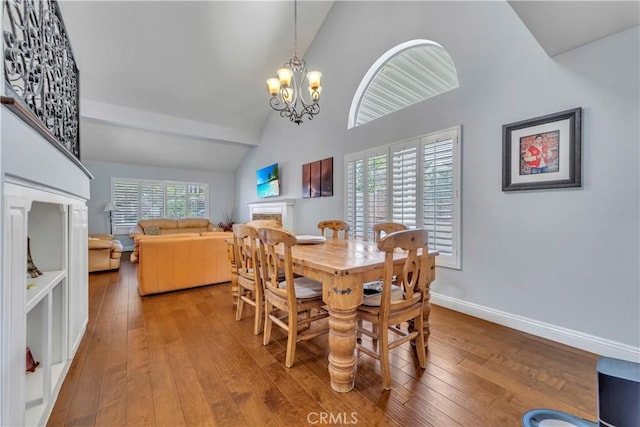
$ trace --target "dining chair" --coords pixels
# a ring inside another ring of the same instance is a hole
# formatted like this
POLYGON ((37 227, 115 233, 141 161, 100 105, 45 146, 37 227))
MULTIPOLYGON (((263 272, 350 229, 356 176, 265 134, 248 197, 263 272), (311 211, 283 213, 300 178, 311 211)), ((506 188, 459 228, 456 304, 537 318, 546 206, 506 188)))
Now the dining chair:
POLYGON ((340 231, 342 231, 342 239, 348 239, 349 225, 345 221, 341 220, 326 220, 319 222, 317 226, 323 236, 325 235, 325 230, 329 230, 332 231, 332 238, 339 238, 340 231))
POLYGON ((316 328, 311 328, 311 323, 329 316, 322 300, 322 283, 306 277, 294 277, 291 249, 297 243, 296 236, 287 231, 267 228, 259 228, 258 232, 261 242, 259 249, 263 275, 265 306, 265 318, 263 344, 267 346, 270 342, 272 325, 275 324, 285 330, 288 336, 285 363, 286 367, 291 367, 294 362, 297 342, 314 338, 328 332, 328 323, 320 325, 316 328), (284 268, 285 280, 278 280, 278 270, 284 268), (279 256, 277 249, 281 244, 283 257, 279 256))
MULTIPOLYGON (((393 232, 406 230, 408 229, 404 224, 391 222, 383 222, 381 223, 377 223, 373 225, 372 230, 374 234, 374 242, 379 242, 381 238, 393 232)), ((370 288, 368 287, 376 286, 378 282, 370 282, 364 284, 365 289, 370 288)), ((391 282, 395 285, 396 279, 394 275, 391 282)), ((358 319, 358 326, 362 326, 362 321, 358 319)), ((374 346, 378 345, 377 344, 377 340, 373 339, 374 346)), ((374 326, 374 331, 377 335, 377 326, 374 326)))
POLYGON ((404 224, 392 222, 383 222, 374 224, 372 228, 374 235, 374 242, 379 242, 382 236, 381 235, 383 232, 385 236, 386 235, 397 231, 401 231, 409 229, 404 224))
POLYGON ((355 345, 359 350, 380 361, 383 380, 383 386, 386 391, 391 388, 391 378, 389 360, 389 351, 408 341, 414 341, 420 367, 426 369, 426 355, 423 328, 423 319, 424 305, 429 303, 428 298, 427 278, 429 277, 427 258, 428 249, 427 244, 428 234, 426 230, 404 230, 389 234, 380 240, 377 248, 385 253, 385 262, 381 293, 365 296, 363 304, 357 308, 357 336, 366 335, 373 339, 373 349, 358 339, 355 345), (395 284, 393 284, 394 270, 394 252, 397 247, 407 252, 407 258, 397 276, 395 284), (405 330, 400 327, 403 323, 413 320, 413 325, 405 330), (389 340, 389 332, 396 334, 400 337, 389 340), (364 326, 363 320, 372 325, 370 329, 364 326))
POLYGON ((231 288, 233 307, 237 309, 238 297, 237 272, 236 260, 235 251, 235 243, 233 238, 227 240, 227 253, 229 262, 231 278, 231 288))
MULTIPOLYGON (((268 228, 283 229, 282 224, 278 220, 272 219, 260 219, 256 220, 253 220, 246 223, 245 225, 250 226, 256 229, 263 228, 268 228)), ((280 280, 284 280, 284 270, 281 268, 279 272, 279 276, 280 280)))
POLYGON ((233 234, 236 269, 237 284, 238 294, 236 312, 236 320, 238 321, 242 319, 244 304, 247 303, 255 308, 254 319, 254 334, 258 335, 262 331, 264 312, 264 305, 263 286, 261 280, 258 251, 259 239, 257 229, 243 224, 234 224, 232 228, 233 234))

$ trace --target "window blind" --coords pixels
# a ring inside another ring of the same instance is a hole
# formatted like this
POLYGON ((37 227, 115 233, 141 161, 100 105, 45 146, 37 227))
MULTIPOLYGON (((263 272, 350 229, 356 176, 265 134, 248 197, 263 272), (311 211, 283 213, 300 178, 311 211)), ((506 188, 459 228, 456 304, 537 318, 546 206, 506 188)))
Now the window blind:
POLYGON ((354 237, 361 238, 365 236, 364 221, 364 162, 362 158, 356 158, 346 162, 345 173, 345 181, 346 189, 345 193, 346 201, 345 206, 346 220, 350 228, 350 234, 354 237))
POLYGON ((131 228, 141 219, 159 218, 164 217, 175 218, 196 217, 209 218, 209 203, 208 184, 168 181, 131 179, 127 178, 111 178, 111 198, 117 207, 113 214, 114 234, 127 234, 131 228))
POLYGON ((356 238, 371 238, 373 224, 385 221, 401 223, 410 228, 423 228, 429 231, 429 248, 440 252, 436 264, 460 269, 460 147, 460 128, 456 127, 420 137, 415 139, 385 146, 345 156, 345 216, 356 238))
POLYGON ((392 221, 401 223, 410 228, 417 228, 418 188, 418 147, 417 140, 399 145, 392 146, 392 169, 391 174, 392 180, 391 184, 392 190, 392 221))
POLYGON ((140 181, 140 196, 141 218, 159 218, 164 217, 164 190, 163 183, 158 181, 140 181))
POLYGON ((209 210, 208 195, 208 186, 197 184, 189 184, 187 187, 188 203, 187 212, 187 216, 192 217, 205 217, 209 210))
POLYGON ((429 247, 438 251, 444 255, 451 255, 453 244, 453 194, 453 139, 425 144, 423 148, 423 222, 425 227, 429 232, 429 247))
POLYGON ((112 194, 111 198, 118 209, 112 213, 112 218, 114 229, 114 234, 125 233, 133 226, 137 223, 140 209, 140 202, 139 195, 140 187, 139 182, 123 180, 112 181, 112 194))
POLYGON ((388 221, 388 184, 388 154, 378 154, 370 156, 367 160, 367 175, 368 179, 367 186, 367 222, 366 227, 368 239, 373 240, 373 235, 372 226, 377 223, 388 221))
POLYGON ((187 185, 183 183, 169 182, 165 183, 166 205, 167 218, 182 218, 187 216, 187 185))

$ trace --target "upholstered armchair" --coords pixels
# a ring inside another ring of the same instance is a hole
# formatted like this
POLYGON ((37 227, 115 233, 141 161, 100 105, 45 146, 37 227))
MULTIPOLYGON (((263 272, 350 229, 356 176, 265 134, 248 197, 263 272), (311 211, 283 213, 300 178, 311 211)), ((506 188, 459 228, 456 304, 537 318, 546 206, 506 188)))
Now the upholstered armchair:
POLYGON ((88 268, 89 272, 119 269, 120 265, 120 261, 123 249, 123 247, 120 241, 114 239, 112 235, 104 234, 89 234, 88 248, 89 252, 88 268))

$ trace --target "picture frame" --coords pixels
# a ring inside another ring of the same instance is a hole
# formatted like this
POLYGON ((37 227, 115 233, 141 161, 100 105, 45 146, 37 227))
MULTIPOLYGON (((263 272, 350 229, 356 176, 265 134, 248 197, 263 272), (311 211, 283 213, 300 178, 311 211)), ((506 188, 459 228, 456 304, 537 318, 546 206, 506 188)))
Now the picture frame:
POLYGON ((503 162, 502 191, 513 191, 581 187, 582 115, 582 107, 503 125, 502 130, 502 158, 503 162))
POLYGON ((302 165, 302 179, 301 186, 303 198, 315 198, 333 196, 333 157, 323 159, 308 163, 302 165))
POLYGON ((311 198, 311 163, 307 163, 302 165, 302 186, 301 184, 302 192, 302 198, 311 198))
POLYGON ((333 196, 333 157, 329 157, 321 160, 321 196, 324 197, 333 196))
POLYGON ((310 167, 310 190, 311 198, 321 197, 321 161, 319 160, 317 161, 311 162, 310 167))

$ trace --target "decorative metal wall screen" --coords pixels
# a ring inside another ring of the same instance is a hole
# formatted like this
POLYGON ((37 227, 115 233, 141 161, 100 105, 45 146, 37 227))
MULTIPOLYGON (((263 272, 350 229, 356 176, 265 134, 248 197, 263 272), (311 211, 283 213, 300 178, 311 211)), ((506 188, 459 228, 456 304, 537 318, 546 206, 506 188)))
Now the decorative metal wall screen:
POLYGON ((3 0, 4 66, 6 93, 28 108, 63 147, 79 160, 80 155, 79 138, 79 74, 57 2, 53 0, 3 0))

